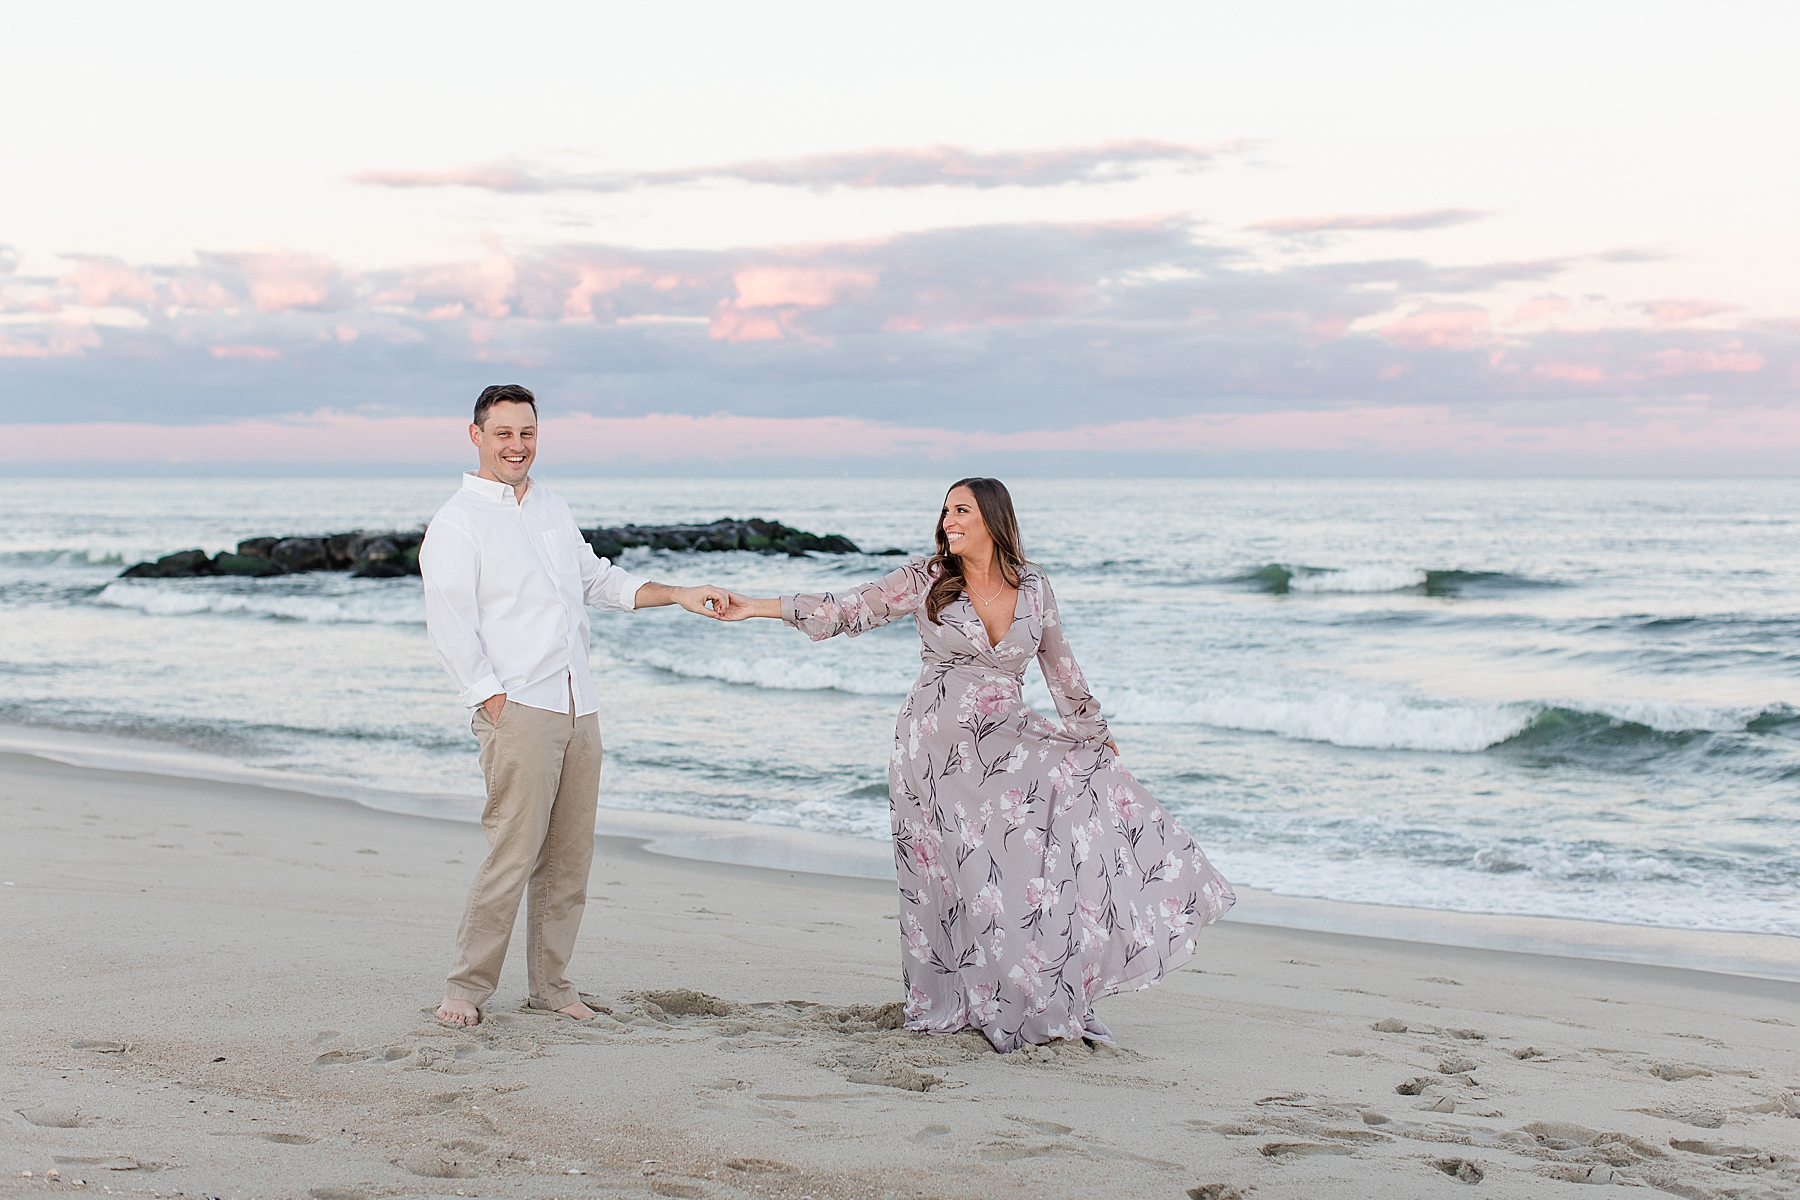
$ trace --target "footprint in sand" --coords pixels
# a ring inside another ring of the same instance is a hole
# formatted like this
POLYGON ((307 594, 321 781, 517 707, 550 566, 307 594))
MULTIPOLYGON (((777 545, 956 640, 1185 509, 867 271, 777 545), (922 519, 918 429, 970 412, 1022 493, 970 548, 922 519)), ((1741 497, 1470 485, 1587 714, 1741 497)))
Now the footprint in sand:
POLYGON ((1671 1148, 1685 1152, 1717 1157, 1757 1157, 1763 1155, 1763 1151, 1750 1147, 1716 1143, 1702 1140, 1670 1139, 1671 1148))
POLYGON ((43 1105, 29 1109, 17 1110, 31 1125, 48 1128, 77 1128, 89 1123, 76 1109, 49 1105, 43 1105))
POLYGON ((1474 1185, 1482 1182, 1486 1173, 1483 1167, 1476 1162, 1460 1158, 1448 1158, 1434 1161, 1432 1165, 1441 1172, 1467 1184, 1474 1185))
MULTIPOLYGON (((903 1031, 904 1013, 901 1002, 830 1007, 799 1000, 740 1004, 688 988, 628 993, 606 1010, 612 1019, 655 1028, 696 1030, 722 1038, 733 1050, 825 1042, 817 1065, 841 1073, 849 1082, 922 1092, 941 1086, 961 1086, 928 1069, 993 1053, 980 1035, 928 1038, 903 1031)), ((599 1000, 583 998, 593 1007, 599 1000)))
POLYGON ((1765 1114, 1777 1114, 1792 1118, 1800 1118, 1800 1095, 1793 1092, 1786 1092, 1769 1101, 1743 1107, 1735 1111, 1765 1114))
POLYGON ((308 1145, 316 1143, 320 1140, 318 1136, 286 1132, 271 1132, 258 1135, 264 1140, 277 1144, 290 1145, 308 1145))
POLYGON ((359 1189, 346 1187, 326 1187, 314 1187, 307 1193, 311 1200, 369 1200, 369 1194, 359 1189))
POLYGON ((1687 1064, 1659 1063, 1650 1067, 1650 1073, 1658 1078, 1672 1082, 1695 1078, 1710 1077, 1715 1073, 1707 1069, 1687 1064))
POLYGON ((1037 1132, 1049 1136, 1063 1136, 1074 1132, 1073 1128, 1059 1123, 1016 1116, 1008 1115, 1007 1119, 1023 1124, 1037 1132))
POLYGON ((369 1061, 378 1057, 375 1052, 364 1050, 332 1050, 315 1058, 312 1066, 319 1067, 353 1064, 369 1061))
POLYGON ((1704 1109, 1639 1108, 1630 1110, 1704 1129, 1718 1129, 1724 1124, 1726 1117, 1724 1113, 1718 1110, 1704 1109))
POLYGON ((1245 1193, 1236 1186, 1225 1183, 1211 1183, 1189 1188, 1186 1194, 1189 1200, 1246 1200, 1245 1193))
POLYGON ((403 1155, 397 1164, 411 1174, 426 1178, 472 1178, 476 1174, 469 1152, 443 1147, 420 1147, 403 1155))
POLYGON ((796 1168, 777 1161, 759 1158, 740 1158, 727 1159, 722 1165, 727 1169, 747 1175, 798 1174, 796 1168))
POLYGON ((1292 1143, 1272 1142, 1261 1147, 1260 1152, 1263 1156, 1272 1158, 1323 1155, 1350 1155, 1354 1153, 1353 1149, 1347 1146, 1299 1142, 1292 1143))

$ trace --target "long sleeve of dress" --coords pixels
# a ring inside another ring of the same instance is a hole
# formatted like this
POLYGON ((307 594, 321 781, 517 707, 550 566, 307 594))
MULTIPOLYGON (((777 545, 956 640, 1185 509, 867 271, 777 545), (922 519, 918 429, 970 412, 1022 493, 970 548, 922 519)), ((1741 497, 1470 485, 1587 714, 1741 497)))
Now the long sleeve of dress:
POLYGON ((930 582, 923 558, 915 558, 902 567, 875 581, 844 592, 790 595, 781 597, 782 619, 816 642, 842 633, 854 636, 916 612, 923 604, 930 582))
POLYGON ((1085 741, 1100 742, 1107 740, 1109 736, 1099 701, 1091 692, 1064 633, 1056 601, 1047 578, 1042 581, 1043 597, 1042 633, 1038 651, 1038 661, 1057 709, 1069 734, 1085 741))

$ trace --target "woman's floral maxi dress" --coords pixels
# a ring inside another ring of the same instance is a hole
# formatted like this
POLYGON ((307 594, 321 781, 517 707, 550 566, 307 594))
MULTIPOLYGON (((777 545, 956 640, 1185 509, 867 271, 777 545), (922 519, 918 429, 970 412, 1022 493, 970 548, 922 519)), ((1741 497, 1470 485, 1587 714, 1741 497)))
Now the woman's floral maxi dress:
POLYGON ((936 1034, 978 1027, 1001 1052, 1058 1039, 1111 1039, 1091 1007, 1103 995, 1148 987, 1193 956, 1197 931, 1222 916, 1235 900, 1231 888, 1189 836, 1103 746, 1108 731, 1065 638, 1049 581, 1034 565, 1024 568, 1012 627, 995 647, 966 594, 944 608, 936 625, 925 616, 924 601, 933 577, 925 559, 917 558, 876 582, 846 592, 783 597, 783 619, 815 640, 861 633, 913 613, 922 641, 923 669, 898 717, 889 777, 899 891, 906 1028, 936 1034), (1022 703, 1023 673, 1036 656, 1065 725, 1060 728, 1022 703))

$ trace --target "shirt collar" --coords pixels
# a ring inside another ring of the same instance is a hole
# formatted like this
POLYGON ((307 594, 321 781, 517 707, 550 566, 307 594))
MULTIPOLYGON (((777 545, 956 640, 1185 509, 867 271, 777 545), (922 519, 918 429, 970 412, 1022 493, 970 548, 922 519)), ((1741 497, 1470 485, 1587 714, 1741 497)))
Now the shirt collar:
MULTIPOLYGON (((473 492, 487 500, 500 503, 517 502, 513 488, 501 482, 482 478, 476 472, 465 472, 462 477, 462 488, 473 492)), ((533 486, 527 488, 527 497, 536 485, 533 481, 533 486)))

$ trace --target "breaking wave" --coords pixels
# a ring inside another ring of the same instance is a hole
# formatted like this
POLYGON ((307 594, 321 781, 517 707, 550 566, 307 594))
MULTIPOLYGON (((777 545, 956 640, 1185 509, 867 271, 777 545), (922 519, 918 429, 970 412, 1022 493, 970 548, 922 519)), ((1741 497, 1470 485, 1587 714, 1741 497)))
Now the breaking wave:
POLYGON ((1224 581, 1244 585, 1272 594, 1417 592, 1425 595, 1454 596, 1520 588, 1560 587, 1554 582, 1494 571, 1438 570, 1392 565, 1372 565, 1342 568, 1326 568, 1272 563, 1224 581))
POLYGON ((772 656, 720 656, 698 657, 662 647, 616 647, 614 652, 628 660, 690 678, 706 678, 771 690, 786 691, 833 690, 862 695, 904 695, 917 673, 916 657, 908 669, 882 669, 879 661, 865 658, 857 662, 831 663, 814 657, 772 656))
POLYGON ((1356 693, 1228 687, 1190 697, 1125 691, 1106 707, 1113 720, 1150 724, 1199 724, 1364 749, 1475 753, 1503 747, 1534 753, 1610 753, 1642 758, 1719 734, 1771 735, 1800 738, 1800 711, 1787 704, 1718 706, 1662 701, 1558 703, 1546 701, 1495 703, 1448 702, 1356 693))
POLYGON ((407 589, 390 586, 364 587, 334 594, 233 590, 210 587, 183 589, 130 582, 113 582, 93 597, 92 604, 134 610, 156 616, 181 616, 207 614, 257 617, 316 623, 423 625, 425 618, 422 595, 416 586, 407 589))

